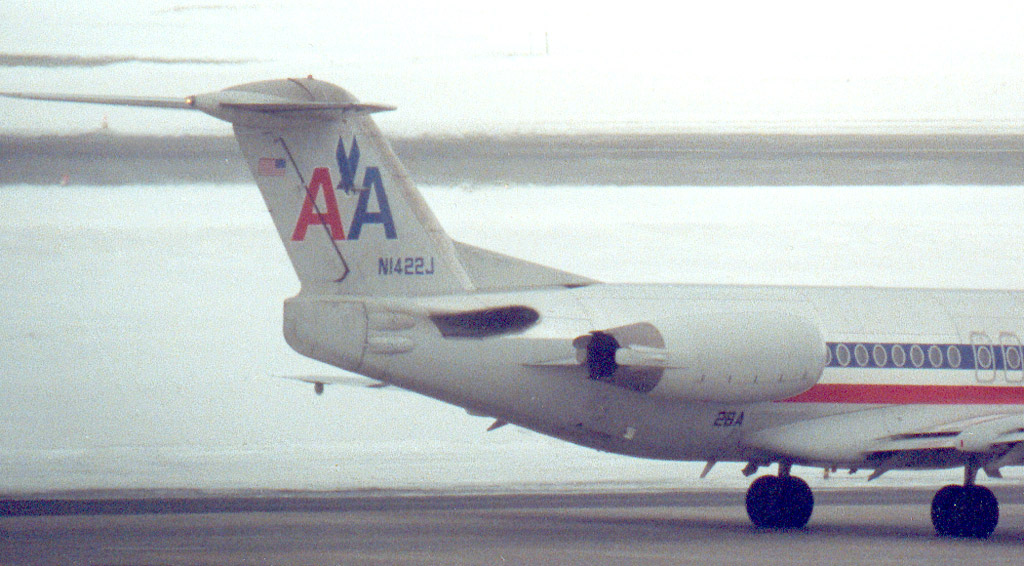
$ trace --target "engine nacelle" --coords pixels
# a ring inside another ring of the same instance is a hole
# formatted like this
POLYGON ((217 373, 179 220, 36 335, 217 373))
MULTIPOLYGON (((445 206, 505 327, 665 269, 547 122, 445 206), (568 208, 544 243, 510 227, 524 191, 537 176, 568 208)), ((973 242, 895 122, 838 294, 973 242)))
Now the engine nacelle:
POLYGON ((821 377, 826 359, 826 346, 818 328, 807 320, 790 314, 767 312, 739 312, 643 322, 592 333, 574 340, 579 361, 587 366, 591 378, 657 397, 685 401, 704 401, 730 403, 781 400, 800 394, 815 384, 821 377))

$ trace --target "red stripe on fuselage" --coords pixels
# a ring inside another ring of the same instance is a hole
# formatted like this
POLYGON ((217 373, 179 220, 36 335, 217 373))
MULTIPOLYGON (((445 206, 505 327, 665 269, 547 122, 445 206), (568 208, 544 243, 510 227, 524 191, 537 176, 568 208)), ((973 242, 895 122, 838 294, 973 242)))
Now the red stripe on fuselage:
POLYGON ((946 405, 960 404, 969 405, 1024 405, 1024 386, 960 386, 914 385, 850 384, 817 384, 807 391, 794 397, 780 401, 788 403, 882 404, 923 404, 946 405))

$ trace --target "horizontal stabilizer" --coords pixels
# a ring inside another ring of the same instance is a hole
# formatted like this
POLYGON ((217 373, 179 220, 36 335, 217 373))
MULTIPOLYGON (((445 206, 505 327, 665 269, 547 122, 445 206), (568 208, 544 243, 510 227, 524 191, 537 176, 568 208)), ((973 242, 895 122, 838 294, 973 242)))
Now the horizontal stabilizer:
POLYGON ((97 95, 76 95, 41 93, 0 92, 0 96, 15 98, 52 101, 129 106, 151 107, 177 109, 194 109, 190 99, 186 98, 154 97, 117 96, 97 95))
POLYGON ((282 113, 332 111, 337 110, 359 114, 367 114, 395 110, 397 107, 379 104, 345 103, 301 102, 221 102, 220 106, 231 109, 273 113, 282 113))
POLYGON ((233 92, 191 96, 180 98, 95 95, 78 95, 43 93, 0 92, 0 96, 25 99, 66 102, 179 109, 209 111, 216 108, 268 113, 291 113, 337 111, 361 115, 394 110, 394 106, 364 103, 341 103, 314 101, 288 101, 266 100, 234 101, 229 99, 238 97, 238 93, 233 92))

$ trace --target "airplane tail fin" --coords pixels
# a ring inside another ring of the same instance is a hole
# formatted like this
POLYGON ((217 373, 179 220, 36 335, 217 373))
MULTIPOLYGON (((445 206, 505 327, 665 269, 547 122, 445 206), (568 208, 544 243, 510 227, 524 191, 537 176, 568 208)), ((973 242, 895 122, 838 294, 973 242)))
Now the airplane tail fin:
POLYGON ((475 285, 460 262, 454 247, 368 114, 387 107, 360 104, 350 94, 336 86, 311 79, 292 79, 248 84, 221 91, 254 101, 267 96, 280 101, 273 111, 240 107, 230 113, 237 141, 257 183, 305 291, 354 295, 412 295, 462 293, 475 290, 475 285))
POLYGON ((228 108, 237 140, 262 193, 304 289, 348 295, 428 295, 547 286, 575 286, 589 284, 592 280, 452 241, 444 231, 369 114, 392 108, 374 104, 360 104, 352 95, 337 86, 312 79, 272 80, 230 88, 220 93, 220 109, 228 108), (230 94, 259 102, 248 106, 239 102, 232 110, 223 99, 230 94))
POLYGON ((404 296, 448 294, 548 286, 575 286, 593 283, 589 279, 452 241, 446 234, 369 115, 393 107, 362 103, 342 88, 310 78, 260 81, 181 99, 6 93, 21 98, 199 110, 232 123, 240 147, 260 190, 305 293, 352 295, 404 296))

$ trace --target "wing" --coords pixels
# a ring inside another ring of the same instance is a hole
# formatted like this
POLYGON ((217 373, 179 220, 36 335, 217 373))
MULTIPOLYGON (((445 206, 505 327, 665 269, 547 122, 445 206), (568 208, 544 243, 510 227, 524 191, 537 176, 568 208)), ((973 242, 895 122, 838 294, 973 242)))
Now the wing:
POLYGON ((845 465, 875 469, 869 479, 874 479, 893 469, 929 469, 959 467, 972 462, 984 469, 989 476, 1000 477, 1000 467, 1024 464, 1024 413, 1003 413, 943 422, 928 419, 927 408, 894 406, 813 419, 758 431, 744 438, 742 444, 757 457, 779 458, 819 465, 845 465))

